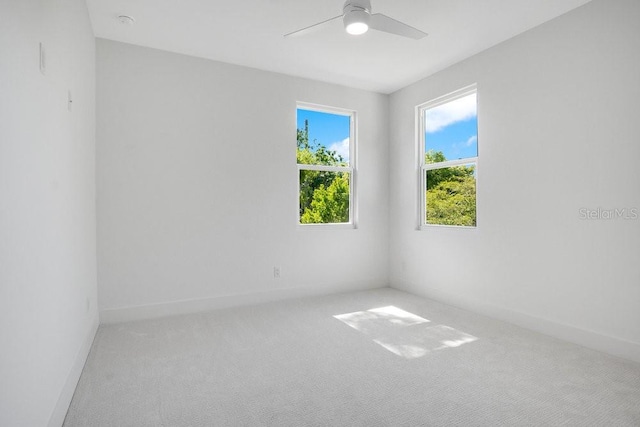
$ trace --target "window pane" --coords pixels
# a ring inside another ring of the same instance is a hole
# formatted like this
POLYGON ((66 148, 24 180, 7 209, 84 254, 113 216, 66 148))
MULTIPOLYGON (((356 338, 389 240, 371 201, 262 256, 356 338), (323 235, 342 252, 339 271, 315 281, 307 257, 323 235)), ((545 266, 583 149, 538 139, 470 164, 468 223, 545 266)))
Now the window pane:
POLYGON ((437 106, 424 111, 425 139, 425 163, 435 163, 450 160, 477 157, 478 153, 477 146, 477 110, 476 93, 471 94, 437 106))
POLYGON ((298 108, 297 113, 297 164, 305 164, 339 166, 349 166, 350 156, 350 116, 303 109, 298 108))
POLYGON ((300 170, 300 194, 299 217, 300 223, 305 224, 349 223, 350 178, 350 172, 332 172, 308 170, 300 170))
POLYGON ((465 165, 426 170, 426 215, 425 222, 429 224, 466 226, 476 226, 476 165, 472 163, 465 165))

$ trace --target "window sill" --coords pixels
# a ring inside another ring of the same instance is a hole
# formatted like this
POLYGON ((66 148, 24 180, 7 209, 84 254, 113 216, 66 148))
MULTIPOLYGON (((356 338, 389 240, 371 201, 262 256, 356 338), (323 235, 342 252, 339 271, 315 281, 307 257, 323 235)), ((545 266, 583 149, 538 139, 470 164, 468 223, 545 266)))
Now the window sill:
POLYGON ((353 223, 340 223, 318 224, 300 224, 296 225, 298 230, 330 230, 347 229, 354 230, 358 227, 353 223))
POLYGON ((472 230, 477 230, 477 225, 475 226, 463 226, 451 225, 429 224, 423 224, 419 226, 418 230, 420 231, 438 229, 451 229, 472 230))

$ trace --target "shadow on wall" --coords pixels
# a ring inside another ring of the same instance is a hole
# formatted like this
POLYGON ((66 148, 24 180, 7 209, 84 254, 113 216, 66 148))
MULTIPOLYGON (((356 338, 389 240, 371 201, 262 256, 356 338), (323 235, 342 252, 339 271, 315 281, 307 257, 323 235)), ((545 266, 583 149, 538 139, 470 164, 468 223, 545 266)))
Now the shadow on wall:
POLYGON ((386 306, 363 311, 337 315, 333 317, 372 338, 373 341, 396 355, 409 359, 419 358, 431 352, 460 346, 477 340, 478 338, 445 325, 439 325, 431 326, 428 320, 394 306, 386 306))

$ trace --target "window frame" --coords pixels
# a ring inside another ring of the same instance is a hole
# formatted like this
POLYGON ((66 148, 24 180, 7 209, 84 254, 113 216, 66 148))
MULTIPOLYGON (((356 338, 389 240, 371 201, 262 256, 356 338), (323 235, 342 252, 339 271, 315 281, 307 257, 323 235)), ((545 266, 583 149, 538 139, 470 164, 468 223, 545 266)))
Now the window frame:
POLYGON ((297 121, 297 113, 300 109, 344 116, 349 117, 349 166, 343 166, 313 165, 296 163, 297 166, 296 171, 297 195, 296 200, 297 226, 300 229, 314 229, 330 227, 333 228, 340 228, 357 229, 357 205, 356 188, 357 176, 356 169, 357 123, 357 113, 355 110, 304 102, 296 102, 296 123, 297 121), (349 174, 349 221, 341 223, 322 223, 304 224, 300 222, 300 175, 302 170, 306 170, 330 172, 343 172, 349 174))
POLYGON ((425 163, 425 157, 426 153, 425 148, 425 111, 430 109, 472 94, 476 94, 476 114, 477 132, 479 135, 478 93, 477 84, 473 84, 462 88, 418 105, 415 107, 416 119, 417 160, 418 178, 418 213, 417 230, 423 230, 437 228, 443 228, 466 229, 474 230, 478 228, 478 197, 479 143, 477 147, 478 151, 477 155, 473 157, 464 158, 435 163, 425 163), (473 164, 475 168, 476 192, 476 226, 459 225, 431 224, 427 222, 426 201, 426 171, 473 164))

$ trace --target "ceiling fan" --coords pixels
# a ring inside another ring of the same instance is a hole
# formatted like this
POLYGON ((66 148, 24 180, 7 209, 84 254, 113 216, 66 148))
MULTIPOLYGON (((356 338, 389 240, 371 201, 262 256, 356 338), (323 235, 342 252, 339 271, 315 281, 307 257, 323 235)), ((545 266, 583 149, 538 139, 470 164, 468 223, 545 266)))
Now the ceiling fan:
POLYGON ((285 37, 303 35, 320 26, 340 18, 344 19, 343 20, 346 32, 353 35, 358 35, 366 33, 369 28, 414 39, 420 39, 428 35, 427 33, 387 16, 379 13, 372 14, 370 0, 347 0, 344 5, 342 14, 307 27, 285 34, 285 37))

